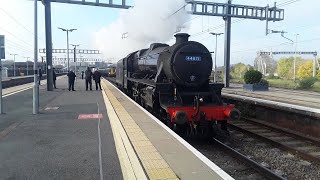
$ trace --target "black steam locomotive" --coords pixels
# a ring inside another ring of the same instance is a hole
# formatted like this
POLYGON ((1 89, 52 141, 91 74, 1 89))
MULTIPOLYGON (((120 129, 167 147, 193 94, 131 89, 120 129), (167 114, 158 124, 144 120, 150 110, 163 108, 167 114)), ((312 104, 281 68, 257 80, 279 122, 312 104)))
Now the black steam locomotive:
POLYGON ((226 124, 227 120, 235 120, 239 118, 240 114, 232 105, 224 105, 221 99, 221 91, 224 85, 216 83, 209 83, 209 77, 211 73, 213 64, 211 54, 205 46, 197 42, 192 41, 188 41, 189 35, 184 33, 175 34, 176 42, 173 46, 157 43, 151 44, 149 48, 137 51, 118 61, 116 69, 116 82, 119 88, 121 89, 142 106, 158 115, 161 120, 174 130, 181 132, 186 132, 189 134, 200 134, 210 135, 217 127, 223 130, 227 130, 226 124))

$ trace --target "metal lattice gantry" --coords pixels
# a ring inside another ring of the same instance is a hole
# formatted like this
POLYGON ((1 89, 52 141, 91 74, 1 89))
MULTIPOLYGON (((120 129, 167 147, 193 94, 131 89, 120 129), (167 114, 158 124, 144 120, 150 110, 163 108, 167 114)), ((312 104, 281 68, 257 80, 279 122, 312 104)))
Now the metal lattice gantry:
POLYGON ((317 51, 296 51, 298 52, 292 51, 287 51, 271 52, 266 52, 260 51, 260 53, 259 51, 260 55, 297 55, 295 54, 300 55, 310 55, 317 56, 317 51))
POLYGON ((224 81, 225 87, 229 87, 230 73, 230 59, 231 49, 230 51, 231 43, 231 19, 234 18, 251 19, 258 20, 262 20, 266 21, 266 34, 268 34, 268 21, 280 21, 284 20, 284 9, 280 9, 276 7, 276 2, 272 8, 268 5, 264 7, 244 5, 232 4, 232 0, 230 0, 226 3, 220 3, 200 1, 186 0, 187 5, 185 7, 187 11, 191 14, 197 15, 214 16, 222 17, 225 21, 225 40, 224 64, 225 68, 224 75, 224 81))
MULTIPOLYGON (((74 58, 69 58, 69 60, 75 64, 80 64, 80 66, 84 64, 82 63, 90 63, 88 64, 100 63, 107 62, 107 60, 106 59, 96 58, 78 58, 77 57, 76 62, 74 58)), ((68 60, 67 58, 55 58, 57 57, 53 58, 52 57, 54 67, 56 65, 66 65, 68 60)), ((45 61, 46 61, 46 57, 42 57, 42 60, 45 61)))
MULTIPOLYGON (((92 1, 84 0, 51 0, 51 2, 62 3, 72 4, 79 5, 97 6, 102 7, 116 8, 127 9, 131 7, 127 5, 126 0, 122 0, 120 5, 113 2, 113 0, 104 0, 104 2, 108 2, 109 3, 105 3, 99 2, 102 0, 90 0, 92 1)), ((38 0, 41 1, 45 1, 43 0, 38 0)))
POLYGON ((269 8, 268 6, 264 7, 251 6, 245 5, 230 4, 222 3, 207 2, 197 1, 189 1, 191 2, 186 2, 191 5, 191 9, 189 12, 196 15, 220 16, 225 17, 243 18, 250 19, 266 20, 271 21, 279 21, 284 20, 284 11, 283 9, 279 9, 275 7, 269 8), (228 8, 230 8, 231 9, 229 13, 228 12, 228 8))
MULTIPOLYGON (((95 58, 77 58, 77 61, 82 62, 106 62, 106 61, 105 59, 95 58)), ((65 62, 67 61, 67 58, 53 58, 54 61, 58 61, 65 62)), ((74 62, 74 58, 70 58, 70 60, 74 62)))
MULTIPOLYGON (((106 62, 106 60, 105 59, 97 58, 77 58, 77 60, 76 58, 77 62, 91 62, 89 63, 98 62, 106 62)), ((67 62, 67 58, 53 58, 53 61, 58 62, 67 62)), ((72 62, 76 62, 74 60, 74 58, 70 58, 71 63, 72 62)), ((46 60, 46 57, 43 57, 44 60, 46 60)))
MULTIPOLYGON (((100 51, 98 50, 92 50, 80 49, 76 49, 76 53, 79 54, 100 54, 100 51)), ((52 49, 52 53, 67 53, 68 49, 52 49)), ((39 49, 39 53, 46 53, 46 49, 39 49)), ((69 53, 72 54, 74 54, 74 49, 69 49, 69 53)))

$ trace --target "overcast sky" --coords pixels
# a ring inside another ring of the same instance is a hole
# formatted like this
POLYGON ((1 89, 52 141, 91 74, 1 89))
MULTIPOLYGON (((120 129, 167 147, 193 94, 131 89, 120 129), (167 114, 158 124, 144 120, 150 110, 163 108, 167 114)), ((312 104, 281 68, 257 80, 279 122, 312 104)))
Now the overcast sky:
MULTIPOLYGON (((58 27, 71 28, 77 28, 78 30, 70 34, 70 43, 75 44, 80 44, 82 49, 94 49, 99 48, 104 52, 103 48, 113 49, 106 45, 112 44, 116 47, 117 41, 103 35, 113 31, 119 21, 126 25, 126 20, 134 20, 134 14, 140 14, 140 18, 144 7, 140 4, 147 1, 152 3, 152 0, 133 0, 129 1, 129 5, 136 5, 137 9, 128 11, 116 9, 74 5, 52 3, 52 26, 53 48, 66 48, 66 34, 56 28, 58 27), (129 19, 131 15, 133 19, 129 19)), ((6 36, 6 59, 12 59, 9 53, 14 53, 18 54, 17 61, 24 61, 24 57, 33 57, 33 2, 26 0, 0 0, 0 34, 6 36)), ((320 51, 320 22, 319 24, 320 13, 319 9, 320 5, 320 0, 279 0, 277 4, 284 4, 281 8, 285 9, 285 20, 280 22, 270 23, 270 29, 287 31, 286 37, 295 40, 295 34, 299 33, 297 46, 299 51, 320 51)), ((232 24, 231 64, 242 62, 248 64, 252 64, 258 50, 271 51, 294 50, 294 45, 288 43, 289 41, 276 34, 265 36, 265 21, 253 20, 241 20, 232 24)), ((170 17, 170 18, 180 18, 175 21, 171 19, 170 23, 182 23, 184 27, 181 32, 187 32, 192 35, 191 40, 198 41, 206 45, 209 50, 213 52, 215 45, 215 38, 208 33, 211 32, 224 32, 224 22, 221 17, 192 16, 184 18, 179 15, 170 17)), ((154 4, 150 3, 145 3, 149 10, 144 20, 138 19, 130 24, 137 24, 140 28, 133 30, 140 31, 153 26, 146 22, 153 18, 153 15, 162 16, 161 12, 171 13, 180 8, 180 4, 170 4, 170 8, 164 5, 165 1, 159 0, 153 0, 154 4), (155 7, 148 7, 151 5, 155 7)), ((38 2, 39 10, 39 48, 45 48, 44 21, 44 9, 42 4, 38 2)), ((260 6, 273 5, 275 1, 267 0, 233 0, 233 4, 240 4, 260 6)), ((162 34, 153 29, 154 36, 161 34, 162 38, 158 38, 150 37, 150 34, 143 32, 148 40, 159 39, 163 42, 173 44, 174 40, 168 37, 168 34, 162 34)), ((224 36, 220 36, 218 43, 218 65, 223 65, 224 36)), ((168 31, 171 37, 171 29, 155 28, 161 31, 168 31)), ((148 47, 149 42, 145 41, 138 45, 148 47)), ((130 31, 132 28, 128 25, 121 28, 130 28, 130 30, 124 29, 118 31, 130 31)), ((134 44, 130 36, 126 44, 134 44)), ((109 57, 111 53, 107 53, 98 57, 109 57)), ((217 0, 213 2, 227 2, 224 0, 217 0)), ((65 57, 64 54, 53 56, 65 57)), ((115 4, 120 1, 114 0, 115 4)), ((313 58, 307 55, 306 58, 313 58)), ((123 45, 123 49, 128 48, 123 45)), ((115 60, 119 57, 114 57, 114 62, 115 60)))

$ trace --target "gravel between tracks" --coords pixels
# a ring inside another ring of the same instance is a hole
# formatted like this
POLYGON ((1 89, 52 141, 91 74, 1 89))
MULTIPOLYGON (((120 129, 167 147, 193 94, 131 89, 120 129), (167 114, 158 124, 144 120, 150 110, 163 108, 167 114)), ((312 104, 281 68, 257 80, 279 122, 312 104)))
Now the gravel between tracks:
POLYGON ((208 158, 216 164, 226 172, 234 178, 238 180, 254 180, 258 179, 260 180, 264 180, 265 178, 260 175, 254 170, 246 165, 245 165, 240 161, 232 157, 228 154, 224 152, 221 148, 217 147, 214 143, 206 142, 190 142, 191 144, 208 158))
MULTIPOLYGON (((320 165, 315 164, 311 162, 306 161, 298 157, 287 152, 277 148, 264 142, 260 139, 254 138, 250 136, 237 131, 230 131, 230 138, 224 142, 231 147, 255 161, 261 164, 275 172, 280 175, 290 180, 320 180, 320 165)), ((189 142, 208 158, 224 170, 233 177, 238 180, 247 179, 251 180, 256 179, 261 179, 261 176, 253 172, 253 170, 245 165, 240 161, 234 159, 224 152, 218 147, 216 147, 214 143, 206 142, 189 142)))
POLYGON ((260 163, 281 175, 289 179, 296 180, 306 179, 315 180, 320 179, 320 166, 316 164, 303 160, 300 158, 272 146, 268 144, 263 142, 263 140, 257 139, 245 134, 235 131, 231 131, 230 134, 229 145, 233 148, 237 149, 241 153, 251 157, 255 161, 260 163))

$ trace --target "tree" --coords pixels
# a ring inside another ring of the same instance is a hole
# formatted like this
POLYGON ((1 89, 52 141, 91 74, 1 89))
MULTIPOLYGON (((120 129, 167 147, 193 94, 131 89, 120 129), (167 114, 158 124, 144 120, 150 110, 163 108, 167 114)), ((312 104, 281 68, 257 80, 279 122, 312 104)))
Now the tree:
POLYGON ((278 74, 281 78, 288 79, 292 78, 293 76, 293 59, 289 58, 282 58, 278 61, 277 70, 278 74))
POLYGON ((305 63, 300 66, 297 73, 297 77, 301 79, 309 77, 312 77, 313 75, 313 62, 311 61, 306 61, 305 63))
POLYGON ((233 78, 238 79, 242 79, 245 73, 248 71, 249 68, 250 67, 242 63, 238 63, 238 64, 233 65, 231 71, 231 73, 230 73, 233 78))
MULTIPOLYGON (((278 61, 277 70, 278 75, 282 78, 287 79, 293 79, 294 73, 294 57, 291 57, 287 58, 282 58, 278 61)), ((305 60, 300 57, 297 57, 296 60, 296 70, 298 70, 301 65, 307 60, 305 60)))

